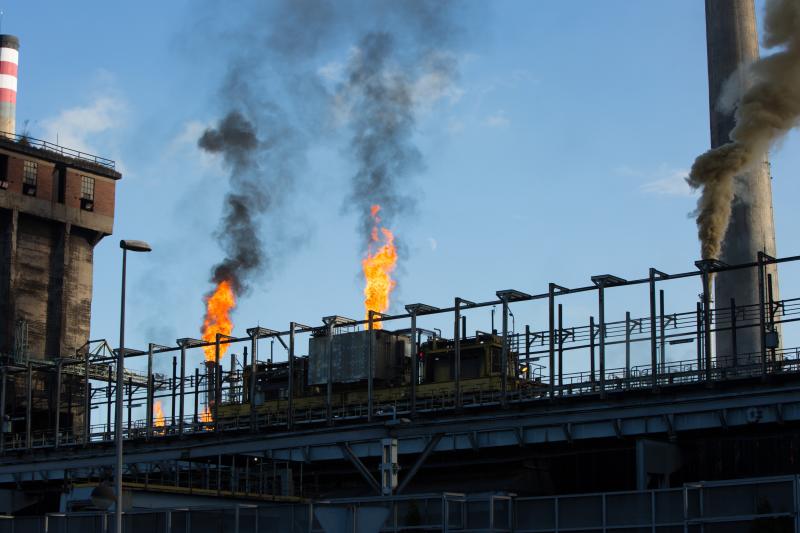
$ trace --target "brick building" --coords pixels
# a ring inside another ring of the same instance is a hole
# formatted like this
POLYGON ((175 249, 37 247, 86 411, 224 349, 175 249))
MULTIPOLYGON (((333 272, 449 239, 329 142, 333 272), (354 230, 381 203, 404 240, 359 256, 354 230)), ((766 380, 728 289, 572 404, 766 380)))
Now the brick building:
POLYGON ((111 234, 113 226, 115 183, 122 176, 115 171, 113 162, 24 137, 8 135, 0 137, 0 318, 0 351, 17 359, 51 359, 75 354, 89 339, 94 246, 105 236, 111 234))

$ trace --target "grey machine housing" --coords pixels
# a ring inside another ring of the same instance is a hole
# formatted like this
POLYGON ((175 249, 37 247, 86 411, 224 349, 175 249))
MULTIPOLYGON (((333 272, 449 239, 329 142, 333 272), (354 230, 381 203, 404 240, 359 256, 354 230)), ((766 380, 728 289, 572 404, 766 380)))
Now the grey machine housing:
POLYGON ((407 366, 407 358, 411 358, 411 339, 406 335, 381 329, 376 329, 335 334, 331 337, 327 335, 312 337, 309 341, 309 362, 308 385, 319 385, 328 383, 328 351, 331 350, 332 376, 332 383, 351 383, 369 379, 369 362, 370 338, 372 342, 373 364, 373 379, 389 383, 402 384, 404 377, 404 370, 407 366))

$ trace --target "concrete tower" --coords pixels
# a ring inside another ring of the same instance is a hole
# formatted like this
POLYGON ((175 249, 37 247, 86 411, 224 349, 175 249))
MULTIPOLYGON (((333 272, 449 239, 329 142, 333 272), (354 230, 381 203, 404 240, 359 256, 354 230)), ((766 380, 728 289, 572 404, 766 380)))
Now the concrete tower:
POLYGON ((0 129, 7 135, 0 135, 0 356, 11 356, 17 359, 50 359, 73 355, 88 341, 92 295, 94 246, 105 236, 112 233, 116 181, 121 178, 112 161, 34 139, 15 135, 13 130, 16 95, 16 38, 0 35, 0 129))
MULTIPOLYGON (((754 0, 705 0, 706 16, 711 146, 715 147, 730 142, 730 133, 735 125, 734 116, 721 110, 718 104, 725 85, 730 82, 737 91, 744 92, 748 82, 739 67, 759 59, 759 48, 754 4, 754 0)), ((759 250, 775 257, 776 252, 769 164, 766 160, 759 167, 738 178, 731 219, 723 243, 721 261, 730 264, 756 261, 759 250)), ((718 274, 714 286, 715 308, 722 309, 729 307, 733 297, 737 307, 758 303, 758 277, 756 268, 718 274)), ((759 331, 756 326, 738 331, 735 351, 730 332, 719 332, 716 339, 716 351, 719 364, 726 366, 754 362, 761 349, 759 331)), ((775 298, 777 298, 777 270, 772 266, 767 271, 772 274, 775 298)), ((747 325, 741 319, 738 324, 747 325)))

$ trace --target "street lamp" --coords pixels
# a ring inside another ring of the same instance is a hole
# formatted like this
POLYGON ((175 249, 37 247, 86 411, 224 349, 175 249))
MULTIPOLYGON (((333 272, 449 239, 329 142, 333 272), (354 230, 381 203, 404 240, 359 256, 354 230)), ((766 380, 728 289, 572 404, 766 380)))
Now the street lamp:
POLYGON ((122 481, 123 459, 122 424, 123 411, 124 365, 125 348, 124 343, 125 309, 126 269, 127 252, 149 252, 153 249, 145 241, 131 240, 120 240, 120 247, 123 251, 121 293, 120 332, 119 341, 120 345, 117 357, 116 409, 115 441, 116 453, 116 473, 115 486, 116 492, 115 519, 115 533, 122 533, 122 481))

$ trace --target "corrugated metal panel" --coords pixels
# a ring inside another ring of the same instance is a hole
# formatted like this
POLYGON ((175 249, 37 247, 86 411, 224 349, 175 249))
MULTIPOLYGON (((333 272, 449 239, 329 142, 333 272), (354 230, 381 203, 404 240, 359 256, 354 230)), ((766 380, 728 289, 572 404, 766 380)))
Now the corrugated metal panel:
POLYGON ((403 357, 410 357, 410 338, 383 330, 372 330, 339 334, 332 337, 312 337, 309 342, 309 385, 325 384, 328 380, 328 349, 332 350, 333 383, 355 382, 367 379, 369 370, 369 340, 371 335, 373 340, 374 368, 373 379, 388 381, 400 376, 403 368, 403 357))

